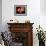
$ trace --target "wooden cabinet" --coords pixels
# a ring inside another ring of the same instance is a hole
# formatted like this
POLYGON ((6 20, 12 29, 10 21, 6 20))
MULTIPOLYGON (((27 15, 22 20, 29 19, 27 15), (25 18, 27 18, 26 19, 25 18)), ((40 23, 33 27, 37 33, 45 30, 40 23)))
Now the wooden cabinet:
POLYGON ((23 43, 23 46, 33 46, 33 29, 32 31, 33 26, 32 28, 33 23, 6 23, 9 25, 8 29, 9 27, 9 31, 11 31, 13 39, 15 40, 12 40, 19 43, 23 43))

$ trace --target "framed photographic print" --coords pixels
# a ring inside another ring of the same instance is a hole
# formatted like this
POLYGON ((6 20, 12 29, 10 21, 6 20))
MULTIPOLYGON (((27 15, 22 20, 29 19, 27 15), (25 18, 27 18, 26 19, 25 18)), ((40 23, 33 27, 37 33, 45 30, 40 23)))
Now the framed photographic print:
POLYGON ((14 5, 14 16, 26 16, 27 14, 27 5, 14 5))

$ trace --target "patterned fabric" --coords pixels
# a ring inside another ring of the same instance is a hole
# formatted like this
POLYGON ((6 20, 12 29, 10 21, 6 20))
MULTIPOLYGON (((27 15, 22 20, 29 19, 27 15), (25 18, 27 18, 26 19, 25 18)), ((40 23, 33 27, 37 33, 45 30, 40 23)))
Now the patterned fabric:
POLYGON ((10 44, 11 41, 12 43, 12 39, 11 32, 7 31, 3 32, 2 33, 2 38, 4 42, 5 46, 9 46, 10 44))
POLYGON ((10 46, 23 46, 23 44, 21 43, 12 42, 11 41, 10 46))
POLYGON ((0 46, 5 46, 4 43, 4 42, 1 35, 2 33, 0 31, 0 46))
POLYGON ((1 43, 0 46, 2 46, 1 43))

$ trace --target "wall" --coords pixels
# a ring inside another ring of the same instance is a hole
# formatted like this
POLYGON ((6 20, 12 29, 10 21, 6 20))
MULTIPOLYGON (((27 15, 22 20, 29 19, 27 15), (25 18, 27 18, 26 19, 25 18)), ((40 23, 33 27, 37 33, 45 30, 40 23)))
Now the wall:
POLYGON ((36 26, 37 28, 40 23, 44 30, 46 29, 45 26, 46 28, 46 21, 45 23, 46 17, 46 15, 41 12, 42 11, 41 7, 42 9, 44 5, 42 7, 43 1, 42 3, 43 0, 40 2, 40 0, 2 0, 2 19, 3 31, 7 31, 8 29, 8 27, 7 22, 11 19, 16 19, 20 21, 18 22, 25 22, 25 20, 30 20, 31 23, 34 23, 33 28, 33 44, 34 46, 38 46, 38 40, 36 36, 36 26), (27 5, 27 16, 14 16, 14 5, 27 5), (41 6, 40 4, 41 2, 41 6))
POLYGON ((43 28, 44 31, 46 31, 46 20, 45 22, 46 18, 46 0, 40 0, 40 23, 43 28))
POLYGON ((20 21, 18 22, 25 22, 25 20, 30 20, 31 23, 34 23, 33 28, 33 44, 34 46, 38 46, 38 40, 36 36, 36 26, 37 28, 40 23, 40 0, 2 0, 2 19, 3 31, 7 31, 8 29, 7 22, 11 19, 16 19, 20 21), (27 5, 27 16, 14 16, 14 5, 27 5), (37 39, 37 40, 36 41, 36 39, 37 39))
MULTIPOLYGON (((19 20, 19 22, 23 22, 27 19, 31 21, 30 22, 36 23, 40 23, 39 22, 40 17, 39 19, 40 11, 40 0, 30 0, 32 1, 28 0, 30 1, 26 0, 21 0, 23 1, 19 0, 3 0, 2 3, 2 18, 3 26, 5 26, 7 22, 11 19, 15 19, 19 20), (14 5, 18 5, 19 4, 24 5, 22 4, 27 5, 27 16, 14 16, 14 5), (18 4, 18 2, 19 2, 19 3, 18 4), (18 18, 19 18, 20 19, 18 19, 18 18), (23 19, 22 20, 22 18, 23 18, 23 19)), ((7 29, 4 27, 5 30, 4 31, 7 29)))
POLYGON ((2 0, 0 0, 0 31, 2 31, 2 0))

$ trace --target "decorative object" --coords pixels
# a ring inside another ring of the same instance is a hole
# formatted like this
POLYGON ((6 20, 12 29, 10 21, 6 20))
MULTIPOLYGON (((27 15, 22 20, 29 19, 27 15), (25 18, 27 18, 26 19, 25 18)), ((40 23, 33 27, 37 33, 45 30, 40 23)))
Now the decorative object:
POLYGON ((14 5, 14 16, 26 16, 27 14, 27 5, 14 5))
POLYGON ((30 20, 26 20, 25 23, 30 23, 30 20))
POLYGON ((16 19, 9 19, 11 20, 7 22, 11 23, 18 23, 20 22, 16 19))
POLYGON ((38 35, 39 45, 40 46, 45 46, 45 37, 42 27, 41 28, 39 24, 39 28, 35 28, 37 29, 37 34, 35 35, 38 35))
POLYGON ((46 31, 44 31, 45 37, 45 41, 46 39, 46 31))

